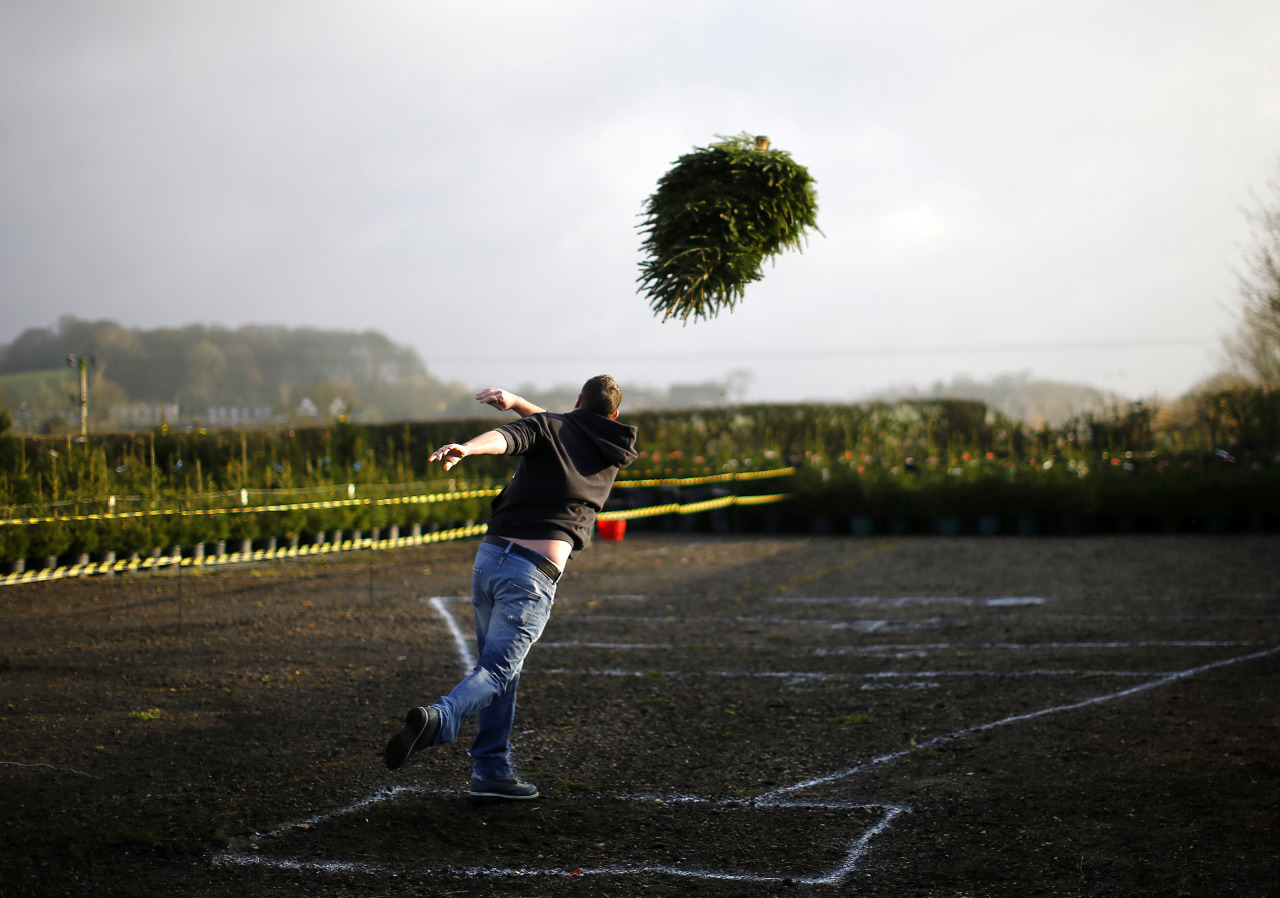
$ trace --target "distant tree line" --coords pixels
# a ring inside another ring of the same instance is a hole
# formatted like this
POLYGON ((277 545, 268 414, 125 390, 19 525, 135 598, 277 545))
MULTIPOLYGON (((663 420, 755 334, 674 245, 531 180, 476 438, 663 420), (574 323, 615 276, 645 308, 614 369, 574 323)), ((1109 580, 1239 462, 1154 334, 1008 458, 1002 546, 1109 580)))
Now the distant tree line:
POLYGON ((220 408, 268 410, 276 420, 296 416, 302 403, 321 417, 332 409, 354 418, 371 421, 433 418, 461 413, 471 398, 471 391, 459 383, 445 383, 431 376, 416 352, 374 331, 357 333, 258 325, 234 329, 202 325, 146 330, 129 329, 111 321, 87 321, 66 315, 54 329, 31 328, 0 350, 0 402, 12 411, 25 401, 27 416, 46 418, 66 409, 70 370, 60 367, 69 355, 90 357, 91 407, 95 420, 106 421, 112 408, 138 402, 176 406, 182 422, 201 421, 220 408), (33 372, 47 372, 53 379, 18 378, 33 372))
POLYGON ((1236 325, 1223 344, 1225 367, 1163 410, 1159 424, 1171 441, 1190 448, 1203 443, 1230 448, 1231 452, 1280 462, 1280 177, 1269 182, 1245 215, 1255 229, 1238 277, 1238 289, 1242 300, 1236 325))
POLYGON ((959 398, 982 401, 990 408, 1035 427, 1046 425, 1057 427, 1086 412, 1103 410, 1115 404, 1115 399, 1102 390, 1085 384, 1070 383, 1034 378, 1029 371, 1015 374, 1000 374, 987 381, 979 381, 963 374, 955 376, 949 382, 939 381, 924 389, 914 386, 894 387, 871 396, 874 401, 892 402, 907 399, 928 399, 959 398))
MULTIPOLYGON (((259 325, 231 329, 205 325, 147 330, 130 329, 111 321, 88 321, 65 315, 54 328, 30 328, 10 344, 0 346, 0 407, 10 411, 15 432, 49 434, 76 430, 78 372, 66 363, 67 357, 89 358, 89 415, 93 432, 144 430, 160 425, 257 426, 317 424, 342 418, 367 423, 466 417, 488 412, 473 400, 478 385, 442 381, 430 375, 417 353, 373 330, 359 333, 259 325)), ((632 410, 726 406, 742 399, 750 375, 739 369, 720 379, 655 388, 633 383, 626 386, 627 407, 632 410)), ((543 387, 531 384, 515 385, 517 392, 549 409, 568 410, 575 400, 581 382, 543 387)))
POLYGON ((1248 218, 1255 228, 1253 243, 1246 255, 1246 266, 1239 276, 1239 290, 1243 301, 1236 330, 1226 341, 1225 349, 1232 373, 1247 382, 1275 390, 1280 389, 1280 177, 1268 183, 1266 194, 1258 196, 1248 218))

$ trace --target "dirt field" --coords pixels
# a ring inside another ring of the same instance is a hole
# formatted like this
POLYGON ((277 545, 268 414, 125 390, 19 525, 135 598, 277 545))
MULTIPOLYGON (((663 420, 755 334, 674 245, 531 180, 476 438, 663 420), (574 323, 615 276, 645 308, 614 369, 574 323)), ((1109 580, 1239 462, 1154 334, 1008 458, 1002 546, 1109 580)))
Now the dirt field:
POLYGON ((475 541, 378 554, 8 587, 0 592, 0 895, 173 895, 744 896, 782 894, 885 896, 1273 896, 1280 892, 1280 538, 1273 536, 956 539, 750 538, 641 533, 584 551, 563 580, 551 624, 526 664, 515 743, 523 775, 543 788, 536 802, 482 803, 467 798, 469 727, 458 743, 425 751, 391 775, 379 755, 407 707, 434 699, 457 679, 473 650, 466 596, 475 541))

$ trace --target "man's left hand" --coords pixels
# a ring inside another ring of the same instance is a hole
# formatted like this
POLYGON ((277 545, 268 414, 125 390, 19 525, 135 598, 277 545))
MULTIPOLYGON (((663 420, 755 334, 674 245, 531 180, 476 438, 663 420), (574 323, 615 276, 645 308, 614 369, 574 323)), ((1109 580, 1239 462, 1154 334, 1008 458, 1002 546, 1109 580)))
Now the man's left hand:
POLYGON ((476 396, 476 400, 503 411, 510 410, 520 401, 520 397, 503 389, 490 387, 479 392, 476 396))

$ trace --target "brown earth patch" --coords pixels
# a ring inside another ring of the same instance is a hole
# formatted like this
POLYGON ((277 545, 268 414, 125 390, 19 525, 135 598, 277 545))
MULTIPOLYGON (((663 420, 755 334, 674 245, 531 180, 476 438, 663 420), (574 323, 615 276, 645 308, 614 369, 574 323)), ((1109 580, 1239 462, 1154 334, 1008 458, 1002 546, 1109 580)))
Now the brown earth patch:
POLYGON ((467 799, 467 739, 419 754, 394 775, 381 767, 380 750, 406 708, 445 692, 460 673, 460 655, 441 609, 465 632, 472 543, 172 574, 121 576, 6 587, 0 595, 0 895, 543 895, 753 895, 786 892, 880 896, 1274 896, 1280 876, 1280 539, 1273 536, 1015 539, 728 537, 641 533, 584 551, 562 582, 552 623, 525 668, 516 738, 523 773, 544 790, 536 802, 494 804, 467 799))

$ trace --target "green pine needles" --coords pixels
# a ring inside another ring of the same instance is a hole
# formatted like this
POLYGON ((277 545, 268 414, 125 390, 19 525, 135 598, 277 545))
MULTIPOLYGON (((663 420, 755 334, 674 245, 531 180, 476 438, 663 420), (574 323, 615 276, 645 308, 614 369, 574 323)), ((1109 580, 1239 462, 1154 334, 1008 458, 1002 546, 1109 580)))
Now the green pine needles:
POLYGON ((743 296, 746 285, 762 278, 762 262, 786 249, 801 249, 806 229, 816 229, 816 194, 813 177, 786 152, 768 149, 768 138, 744 134, 722 138, 712 145, 682 156, 660 180, 656 191, 646 202, 643 246, 647 254, 638 282, 650 298, 650 307, 665 320, 676 317, 683 322, 716 316, 723 307, 731 310, 743 296))

